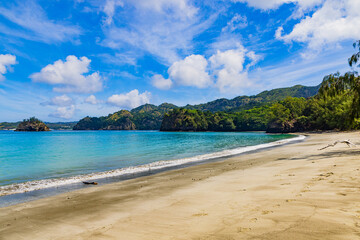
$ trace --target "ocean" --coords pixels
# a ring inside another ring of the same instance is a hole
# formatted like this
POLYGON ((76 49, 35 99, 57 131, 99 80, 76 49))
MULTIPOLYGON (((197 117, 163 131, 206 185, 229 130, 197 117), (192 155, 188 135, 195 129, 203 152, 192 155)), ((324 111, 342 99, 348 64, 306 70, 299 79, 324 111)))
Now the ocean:
POLYGON ((286 143, 290 141, 299 140, 297 136, 285 134, 267 134, 263 132, 170 132, 148 131, 67 131, 33 132, 0 131, 0 196, 16 194, 80 183, 84 181, 103 179, 136 174, 177 166, 199 162, 233 155, 286 143))

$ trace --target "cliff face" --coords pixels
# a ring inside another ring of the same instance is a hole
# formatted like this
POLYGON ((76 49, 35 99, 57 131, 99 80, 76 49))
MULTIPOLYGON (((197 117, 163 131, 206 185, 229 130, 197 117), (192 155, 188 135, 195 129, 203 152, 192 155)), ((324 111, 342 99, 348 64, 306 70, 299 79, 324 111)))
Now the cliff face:
POLYGON ((46 124, 40 121, 30 121, 26 120, 22 122, 17 126, 17 127, 15 131, 37 131, 35 132, 42 131, 50 131, 50 130, 46 124))

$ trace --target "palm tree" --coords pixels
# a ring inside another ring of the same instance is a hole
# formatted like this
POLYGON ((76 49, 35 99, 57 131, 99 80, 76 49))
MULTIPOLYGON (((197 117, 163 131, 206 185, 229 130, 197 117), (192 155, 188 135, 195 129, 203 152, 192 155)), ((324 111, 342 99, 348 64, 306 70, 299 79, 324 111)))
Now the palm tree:
MULTIPOLYGON (((331 74, 325 77, 324 77, 323 81, 319 90, 319 95, 326 98, 328 96, 332 97, 341 94, 346 94, 350 97, 352 97, 352 102, 349 119, 352 123, 355 119, 360 117, 360 78, 357 71, 350 71, 341 76, 339 72, 335 74, 331 74)), ((360 61, 360 39, 354 43, 354 48, 358 48, 358 52, 352 55, 348 60, 350 67, 352 67, 357 64, 358 61, 360 61)), ((360 63, 359 65, 354 67, 360 67, 360 63)))

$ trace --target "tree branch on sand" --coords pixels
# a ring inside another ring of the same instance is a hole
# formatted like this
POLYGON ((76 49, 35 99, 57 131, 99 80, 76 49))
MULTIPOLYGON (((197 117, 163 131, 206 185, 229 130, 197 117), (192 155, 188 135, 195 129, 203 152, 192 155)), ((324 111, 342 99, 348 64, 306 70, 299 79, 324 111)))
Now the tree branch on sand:
POLYGON ((339 140, 337 141, 336 141, 332 144, 330 144, 322 148, 318 149, 319 150, 323 150, 329 147, 333 147, 339 143, 343 143, 348 145, 348 147, 355 146, 357 145, 351 142, 349 141, 351 140, 345 140, 341 141, 339 140))

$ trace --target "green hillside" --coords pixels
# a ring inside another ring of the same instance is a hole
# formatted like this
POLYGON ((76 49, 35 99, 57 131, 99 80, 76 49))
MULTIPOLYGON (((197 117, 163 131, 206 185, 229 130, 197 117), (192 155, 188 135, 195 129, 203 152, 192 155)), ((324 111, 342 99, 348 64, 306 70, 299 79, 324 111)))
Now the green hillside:
POLYGON ((164 103, 158 106, 150 104, 146 104, 133 109, 131 111, 123 110, 116 112, 105 117, 86 117, 82 119, 74 126, 73 130, 159 130, 161 125, 162 119, 164 114, 177 107, 172 104, 164 103))
MULTIPOLYGON (((77 123, 78 122, 54 122, 56 123, 45 122, 45 123, 50 129, 57 130, 72 130, 73 128, 77 123)), ((0 123, 0 130, 5 130, 16 129, 20 122, 4 122, 0 123)))
MULTIPOLYGON (((86 117, 82 119, 74 126, 73 130, 160 130, 164 114, 169 112, 171 110, 179 108, 175 105, 167 103, 164 103, 158 106, 150 104, 146 104, 133 109, 131 111, 123 110, 114 113, 104 117, 86 117)), ((287 97, 301 97, 308 98, 315 95, 320 87, 308 87, 297 85, 296 86, 287 88, 281 88, 262 92, 254 96, 240 96, 230 100, 226 99, 220 99, 203 104, 195 105, 187 105, 182 109, 216 112, 236 112, 273 103, 277 101, 285 99, 287 97)), ((211 121, 209 126, 211 130, 222 129, 227 130, 227 128, 216 127, 217 119, 225 113, 217 113, 211 121)), ((179 113, 187 114, 192 113, 197 120, 198 111, 189 111, 188 112, 180 111, 179 113)), ((229 123, 223 122, 224 126, 229 123)), ((180 126, 182 124, 176 123, 180 126)))
POLYGON ((260 106, 282 100, 288 97, 301 97, 308 98, 314 96, 318 92, 320 85, 314 87, 310 87, 299 85, 294 85, 296 86, 285 88, 281 88, 275 89, 268 91, 264 91, 256 95, 252 96, 239 96, 235 98, 230 100, 224 98, 215 100, 207 103, 195 105, 187 105, 183 108, 190 109, 195 109, 203 111, 207 111, 216 112, 220 111, 235 112, 260 106))
POLYGON ((0 130, 5 130, 16 129, 16 128, 20 122, 1 122, 0 125, 0 130))
POLYGON ((343 130, 360 129, 360 118, 351 119, 351 113, 354 95, 347 91, 343 93, 336 96, 324 98, 321 96, 316 96, 308 99, 293 97, 288 97, 283 100, 274 103, 236 112, 219 112, 213 113, 209 111, 193 110, 181 108, 173 110, 165 114, 163 120, 160 130, 163 131, 256 131, 266 131, 270 133, 283 133, 305 131, 330 130, 336 129, 343 130))

